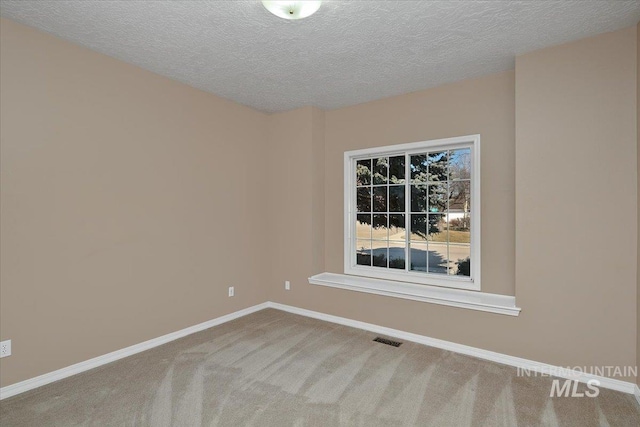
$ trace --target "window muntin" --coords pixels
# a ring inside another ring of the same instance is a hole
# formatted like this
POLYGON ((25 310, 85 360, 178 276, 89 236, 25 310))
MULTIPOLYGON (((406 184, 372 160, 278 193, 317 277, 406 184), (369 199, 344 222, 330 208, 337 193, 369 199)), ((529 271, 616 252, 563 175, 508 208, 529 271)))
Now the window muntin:
POLYGON ((399 146, 384 147, 378 150, 360 150, 367 153, 350 152, 346 154, 350 176, 348 189, 350 196, 347 222, 349 254, 345 254, 345 273, 386 278, 418 283, 474 289, 479 289, 479 265, 474 265, 479 259, 479 214, 471 209, 477 205, 474 193, 475 185, 479 185, 479 172, 476 165, 479 147, 479 137, 475 136, 462 143, 458 137, 448 145, 445 140, 404 145, 409 149, 399 151, 399 146))

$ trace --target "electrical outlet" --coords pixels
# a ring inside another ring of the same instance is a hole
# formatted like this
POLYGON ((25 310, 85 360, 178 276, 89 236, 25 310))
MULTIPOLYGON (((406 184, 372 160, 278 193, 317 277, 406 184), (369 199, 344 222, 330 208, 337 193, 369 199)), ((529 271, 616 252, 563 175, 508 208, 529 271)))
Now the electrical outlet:
POLYGON ((291 288, 291 286, 290 281, 285 281, 285 290, 290 290, 291 288))
POLYGON ((0 358, 3 358, 11 355, 11 340, 8 340, 0 342, 0 358))
POLYGON ((234 291, 234 287, 229 287, 228 290, 228 295, 229 297, 233 297, 235 293, 234 291))

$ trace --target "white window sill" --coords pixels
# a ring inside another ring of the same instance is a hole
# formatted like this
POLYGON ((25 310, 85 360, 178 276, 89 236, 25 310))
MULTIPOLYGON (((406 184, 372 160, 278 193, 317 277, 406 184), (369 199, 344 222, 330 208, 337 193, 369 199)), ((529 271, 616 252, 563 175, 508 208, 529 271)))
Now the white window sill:
POLYGON ((313 276, 308 279, 310 284, 325 286, 400 298, 456 307, 514 316, 518 316, 521 309, 515 306, 515 297, 503 295, 425 285, 420 285, 395 281, 324 272, 313 276))

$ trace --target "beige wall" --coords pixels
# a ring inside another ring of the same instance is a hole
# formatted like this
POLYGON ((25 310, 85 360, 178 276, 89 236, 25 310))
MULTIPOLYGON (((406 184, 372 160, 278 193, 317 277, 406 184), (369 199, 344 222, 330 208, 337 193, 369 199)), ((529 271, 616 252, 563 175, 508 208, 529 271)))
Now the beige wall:
POLYGON ((0 361, 1 382, 3 386, 172 332, 266 300, 263 273, 268 267, 265 226, 256 220, 267 200, 259 171, 265 169, 267 116, 260 113, 3 19, 1 23, 0 99, 1 109, 1 253, 0 338, 12 339, 13 355, 0 361), (236 297, 227 298, 227 286, 236 285, 236 297))
POLYGON ((268 116, 2 19, 0 75, 1 165, 1 241, 0 336, 13 341, 14 355, 0 362, 1 382, 3 386, 149 339, 264 301, 270 300, 558 365, 632 365, 640 355, 636 301, 640 284, 634 267, 638 261, 637 229, 636 27, 524 55, 512 71, 328 112, 309 107, 268 116), (322 271, 343 272, 343 152, 347 150, 477 133, 482 134, 483 291, 516 296, 522 315, 512 317, 309 285, 307 276, 322 271), (597 206, 615 206, 615 217, 603 216, 597 206), (225 296, 229 285, 236 286, 236 298, 225 296), (284 291, 284 280, 292 281, 292 291, 284 291))
MULTIPOLYGON (((636 341, 636 366, 640 368, 640 272, 638 269, 638 264, 640 264, 640 215, 638 215, 638 229, 639 233, 638 244, 638 257, 636 265, 637 287, 636 321, 637 340, 636 341)), ((636 73, 637 105, 637 121, 637 143, 638 165, 640 165, 640 22, 636 27, 637 40, 636 45, 637 49, 637 53, 636 57, 637 61, 636 73)), ((640 171, 638 174, 638 201, 640 204, 640 171)), ((637 377, 637 384, 640 384, 640 371, 637 377)))
POLYGON ((312 274, 323 271, 324 267, 324 170, 322 158, 324 151, 324 127, 325 113, 315 108, 306 107, 270 116, 268 127, 269 164, 279 166, 270 168, 269 184, 269 221, 270 243, 269 254, 271 261, 270 277, 264 282, 270 300, 285 300, 292 305, 303 306, 308 295, 303 291, 308 287, 307 278, 312 274), (291 281, 292 291, 284 291, 284 280, 291 281))
MULTIPOLYGON (((343 254, 343 152, 347 150, 477 133, 482 133, 483 249, 483 286, 486 291, 513 295, 515 284, 514 248, 515 242, 515 123, 514 72, 508 72, 333 111, 325 112, 325 271, 342 272, 343 254)), ((524 337, 520 338, 517 332, 522 331, 526 315, 517 318, 324 287, 308 285, 307 278, 312 272, 296 269, 292 292, 281 291, 281 276, 271 284, 270 298, 275 301, 345 317, 519 356, 530 355, 539 343, 527 343, 524 337)), ((298 210, 289 216, 289 221, 296 221, 308 195, 298 197, 298 210)), ((299 235, 291 232, 287 237, 291 246, 295 246, 299 235)), ((300 266, 299 257, 305 256, 303 249, 298 256, 292 252, 293 265, 300 266)), ((301 168, 297 163, 291 166, 293 175, 301 168)))
POLYGON ((514 154, 514 72, 507 72, 475 80, 470 80, 455 84, 333 111, 326 112, 326 265, 328 271, 340 273, 343 269, 343 152, 349 150, 481 133, 482 145, 482 279, 484 292, 514 295, 514 154))
MULTIPOLYGON (((306 284, 304 271, 296 271, 297 283, 291 293, 280 291, 280 282, 272 283, 271 300, 562 366, 607 365, 627 366, 636 364, 636 278, 635 265, 637 259, 636 228, 636 34, 635 27, 518 57, 516 72, 508 72, 328 112, 325 116, 325 270, 342 273, 343 247, 343 152, 347 150, 477 133, 482 135, 483 291, 515 295, 523 314, 516 318, 316 286, 306 284), (596 206, 615 206, 615 218, 606 218, 596 206), (615 161, 602 161, 609 149, 615 161)), ((295 245, 296 234, 291 234, 289 245, 295 245)))
POLYGON ((636 52, 636 26, 623 30, 532 53, 518 58, 516 65, 516 296, 521 301, 530 304, 529 310, 537 317, 537 335, 549 353, 545 360, 591 364, 635 366, 637 227, 636 52))
MULTIPOLYGON (((499 162, 483 164, 483 250, 483 281, 486 290, 507 294, 514 294, 515 197, 514 190, 515 123, 514 72, 507 72, 487 77, 332 111, 325 113, 325 270, 341 273, 343 263, 343 154, 345 150, 477 133, 482 133, 482 159, 500 158, 499 162)), ((476 346, 518 354, 517 347, 499 333, 515 334, 519 319, 491 314, 310 285, 307 281, 310 271, 296 271, 292 292, 281 291, 280 277, 272 285, 271 300, 332 314, 476 346)), ((290 232, 288 245, 295 246, 299 235, 290 232)), ((294 212, 288 220, 296 221, 294 212)), ((298 206, 306 203, 300 197, 298 206)))
MULTIPOLYGON (((483 163, 483 232, 483 251, 483 280, 487 290, 513 295, 515 270, 514 263, 515 228, 514 159, 515 154, 514 129, 514 72, 507 72, 492 76, 369 103, 325 113, 325 271, 342 272, 343 201, 343 154, 345 150, 475 133, 483 133, 483 159, 496 159, 495 163, 483 163)), ((309 212, 307 194, 296 195, 296 203, 290 200, 286 206, 296 206, 294 211, 285 210, 276 229, 289 238, 289 258, 281 272, 276 272, 270 287, 270 300, 448 340, 516 355, 530 354, 539 343, 529 343, 518 335, 523 319, 323 287, 308 285, 307 278, 313 271, 304 269, 306 241, 299 242, 303 233, 287 232, 290 223, 296 223, 309 212), (282 291, 282 280, 292 279, 292 291, 282 291)), ((290 172, 279 173, 308 182, 305 166, 298 160, 289 166, 290 172)), ((293 116, 288 121, 284 117, 297 111, 283 114, 280 119, 283 123, 295 121, 293 116)), ((293 140, 289 145, 300 148, 293 140)))

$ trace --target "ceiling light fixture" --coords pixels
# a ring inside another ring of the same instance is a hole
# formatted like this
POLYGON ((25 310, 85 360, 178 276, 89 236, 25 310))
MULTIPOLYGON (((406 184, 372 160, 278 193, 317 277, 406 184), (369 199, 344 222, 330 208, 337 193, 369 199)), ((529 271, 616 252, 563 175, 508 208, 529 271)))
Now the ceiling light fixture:
POLYGON ((278 17, 291 20, 301 19, 312 15, 318 10, 321 4, 321 0, 313 1, 315 0, 297 1, 269 1, 263 0, 262 3, 267 10, 278 17))

